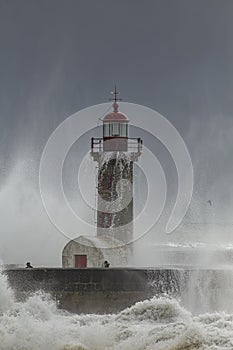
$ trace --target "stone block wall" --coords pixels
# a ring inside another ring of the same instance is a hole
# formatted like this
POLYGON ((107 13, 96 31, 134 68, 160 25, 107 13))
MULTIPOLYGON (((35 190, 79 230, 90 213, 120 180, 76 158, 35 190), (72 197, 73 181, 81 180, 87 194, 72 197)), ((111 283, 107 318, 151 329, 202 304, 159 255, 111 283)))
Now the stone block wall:
POLYGON ((117 312, 133 304, 138 301, 143 300, 156 294, 163 292, 175 294, 179 292, 179 286, 176 282, 178 272, 172 270, 160 269, 156 270, 138 269, 115 268, 109 269, 96 268, 76 269, 46 268, 37 268, 29 269, 21 268, 19 269, 11 269, 5 271, 10 285, 14 290, 17 298, 22 299, 34 292, 40 290, 50 293, 57 301, 60 307, 72 312, 85 313, 108 313, 117 312))

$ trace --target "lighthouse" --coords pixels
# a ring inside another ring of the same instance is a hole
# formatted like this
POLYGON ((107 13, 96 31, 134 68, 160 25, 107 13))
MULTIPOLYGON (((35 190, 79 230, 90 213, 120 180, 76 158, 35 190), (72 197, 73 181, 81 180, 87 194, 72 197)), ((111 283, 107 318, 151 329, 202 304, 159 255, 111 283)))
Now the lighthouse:
POLYGON ((96 210, 96 236, 81 235, 67 243, 63 250, 62 257, 62 267, 69 267, 83 268, 88 267, 102 267, 105 260, 109 261, 111 267, 126 266, 130 266, 130 257, 132 253, 133 230, 134 214, 134 191, 133 176, 134 162, 136 162, 142 153, 142 142, 141 138, 129 138, 129 120, 127 116, 121 112, 118 103, 122 99, 118 98, 119 93, 115 87, 112 100, 111 112, 105 115, 102 121, 102 134, 100 138, 91 138, 91 146, 90 155, 93 161, 97 163, 98 170, 96 188, 97 205, 96 210))
POLYGON ((113 237, 123 243, 130 243, 133 239, 133 218, 134 214, 133 181, 133 168, 134 162, 138 160, 142 150, 142 140, 139 138, 129 138, 129 121, 126 115, 119 111, 119 106, 117 102, 122 100, 117 97, 119 93, 115 86, 112 111, 103 118, 102 138, 92 138, 91 143, 91 153, 93 160, 97 162, 98 166, 97 203, 97 236, 99 237, 107 235, 113 237))

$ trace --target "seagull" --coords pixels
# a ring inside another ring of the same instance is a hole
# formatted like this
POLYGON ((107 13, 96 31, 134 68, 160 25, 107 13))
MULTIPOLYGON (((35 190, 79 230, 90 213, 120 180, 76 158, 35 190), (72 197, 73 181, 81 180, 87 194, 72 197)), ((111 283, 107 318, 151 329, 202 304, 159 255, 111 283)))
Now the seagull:
POLYGON ((212 206, 212 202, 213 201, 209 200, 206 202, 211 206, 212 206))

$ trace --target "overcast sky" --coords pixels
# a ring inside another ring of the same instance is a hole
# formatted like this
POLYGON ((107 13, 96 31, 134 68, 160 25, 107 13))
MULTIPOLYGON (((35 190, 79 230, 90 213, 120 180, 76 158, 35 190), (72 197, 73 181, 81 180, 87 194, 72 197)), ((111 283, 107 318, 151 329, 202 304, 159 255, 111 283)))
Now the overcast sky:
MULTIPOLYGON (((0 137, 1 193, 0 204, 4 211, 4 228, 1 237, 11 237, 2 239, 2 250, 14 238, 12 219, 16 214, 12 205, 18 195, 12 188, 23 188, 30 181, 37 183, 38 176, 38 163, 44 146, 50 134, 67 117, 83 108, 108 101, 110 91, 116 83, 124 100, 147 106, 156 110, 172 122, 186 142, 191 154, 195 170, 195 191, 197 199, 203 195, 201 201, 206 202, 210 197, 216 204, 216 208, 226 206, 231 218, 233 199, 232 173, 233 131, 233 2, 229 0, 117 0, 0 0, 0 137), (20 175, 16 182, 14 172, 20 168, 20 175)), ((4 256, 10 261, 17 252, 13 250, 4 256)), ((31 196, 22 190, 26 199, 31 196)), ((24 232, 22 215, 20 215, 21 225, 24 232)), ((24 229, 28 232, 28 222, 24 229)), ((33 239, 38 239, 37 234, 33 239)))

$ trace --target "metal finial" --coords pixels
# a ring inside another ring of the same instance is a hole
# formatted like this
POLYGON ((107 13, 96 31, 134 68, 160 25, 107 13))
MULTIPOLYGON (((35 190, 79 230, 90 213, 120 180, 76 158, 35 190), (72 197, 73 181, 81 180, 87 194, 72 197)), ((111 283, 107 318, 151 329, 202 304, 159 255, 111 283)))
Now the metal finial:
POLYGON ((119 96, 118 95, 120 94, 119 90, 118 92, 115 84, 115 88, 114 91, 111 91, 111 94, 114 95, 114 98, 108 99, 111 101, 115 101, 113 102, 117 103, 117 101, 122 101, 122 99, 117 97, 119 96))

